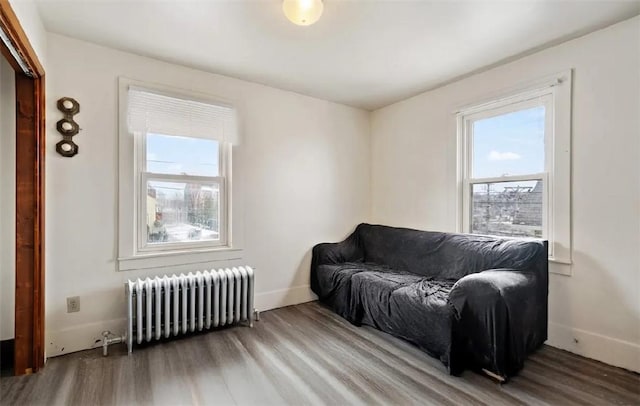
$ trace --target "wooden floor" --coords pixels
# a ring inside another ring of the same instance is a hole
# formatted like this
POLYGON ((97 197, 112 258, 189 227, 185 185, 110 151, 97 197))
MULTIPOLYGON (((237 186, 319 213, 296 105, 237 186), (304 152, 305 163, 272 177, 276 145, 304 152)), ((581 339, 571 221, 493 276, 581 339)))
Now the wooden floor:
POLYGON ((509 405, 535 404, 570 405, 640 404, 640 379, 639 375, 548 347, 531 356, 522 372, 505 385, 499 385, 485 376, 468 371, 461 377, 449 376, 440 362, 419 351, 409 344, 369 328, 355 328, 315 302, 266 312, 254 328, 236 327, 135 349, 130 357, 121 345, 112 346, 110 357, 102 358, 100 349, 50 359, 40 374, 2 379, 0 403, 4 405, 36 404, 40 405, 183 404, 250 405, 283 404, 295 405, 310 404, 348 405, 367 404, 509 405))

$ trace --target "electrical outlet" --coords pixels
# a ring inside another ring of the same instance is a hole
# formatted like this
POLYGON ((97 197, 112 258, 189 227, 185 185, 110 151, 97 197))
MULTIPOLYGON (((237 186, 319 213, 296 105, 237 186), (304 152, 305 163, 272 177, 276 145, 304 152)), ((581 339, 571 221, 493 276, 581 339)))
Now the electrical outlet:
POLYGON ((67 313, 78 312, 80 311, 80 299, 79 295, 74 297, 69 297, 65 300, 67 300, 67 313))

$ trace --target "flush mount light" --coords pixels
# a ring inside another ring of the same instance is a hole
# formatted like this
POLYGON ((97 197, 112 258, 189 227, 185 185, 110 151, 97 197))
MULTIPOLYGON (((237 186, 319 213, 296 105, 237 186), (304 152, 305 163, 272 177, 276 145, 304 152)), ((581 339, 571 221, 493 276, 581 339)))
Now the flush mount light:
POLYGON ((323 12, 323 0, 283 0, 282 8, 285 15, 291 22, 298 25, 305 26, 313 24, 319 20, 323 12))

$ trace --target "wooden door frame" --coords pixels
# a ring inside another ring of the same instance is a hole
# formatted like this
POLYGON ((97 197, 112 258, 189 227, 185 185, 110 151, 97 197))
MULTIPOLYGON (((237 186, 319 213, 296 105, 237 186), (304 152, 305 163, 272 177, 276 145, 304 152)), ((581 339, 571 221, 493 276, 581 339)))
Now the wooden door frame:
POLYGON ((44 69, 10 5, 8 0, 0 0, 0 28, 9 42, 0 41, 0 49, 15 71, 16 125, 16 208, 15 273, 16 277, 15 294, 15 343, 14 374, 19 375, 36 372, 44 366, 44 206, 45 192, 44 188, 45 130, 45 92, 44 69))

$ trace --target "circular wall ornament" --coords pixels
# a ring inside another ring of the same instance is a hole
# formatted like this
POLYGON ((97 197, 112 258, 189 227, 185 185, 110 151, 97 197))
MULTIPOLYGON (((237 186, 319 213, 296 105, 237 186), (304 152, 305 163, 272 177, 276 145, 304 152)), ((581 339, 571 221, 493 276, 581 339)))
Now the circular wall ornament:
POLYGON ((77 123, 71 119, 63 118, 57 122, 56 126, 58 131, 64 136, 72 136, 76 135, 79 131, 79 127, 77 123))
POLYGON ((77 145, 71 140, 61 140, 63 141, 59 141, 56 145, 56 151, 60 154, 65 157, 71 157, 77 154, 79 149, 77 145))
POLYGON ((63 97, 57 101, 57 106, 60 111, 64 113, 69 115, 73 115, 78 114, 80 110, 80 106, 78 102, 74 98, 68 97, 63 97))

